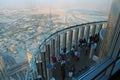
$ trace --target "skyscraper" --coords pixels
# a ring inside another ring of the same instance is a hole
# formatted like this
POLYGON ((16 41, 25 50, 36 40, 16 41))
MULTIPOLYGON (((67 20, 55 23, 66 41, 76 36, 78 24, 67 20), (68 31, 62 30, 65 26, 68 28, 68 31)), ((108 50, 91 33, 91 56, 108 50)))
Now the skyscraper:
MULTIPOLYGON (((57 32, 47 38, 43 43, 43 45, 40 45, 40 51, 41 51, 38 55, 42 61, 43 65, 43 70, 42 70, 44 74, 41 74, 41 76, 43 76, 48 80, 52 79, 51 75, 57 79, 55 80, 59 80, 61 78, 57 78, 54 73, 54 69, 51 65, 52 62, 51 59, 50 60, 52 54, 59 58, 60 50, 64 50, 63 51, 67 56, 71 53, 71 49, 73 45, 72 43, 75 41, 76 41, 75 46, 76 49, 79 39, 82 39, 87 38, 85 39, 89 42, 90 41, 86 39, 88 38, 92 35, 94 35, 97 33, 101 34, 100 35, 99 37, 103 39, 101 43, 100 42, 101 47, 99 47, 98 56, 97 54, 97 57, 95 53, 93 53, 89 56, 92 58, 87 61, 87 62, 91 63, 93 61, 89 62, 89 60, 94 60, 95 62, 95 59, 93 59, 93 56, 96 56, 97 61, 94 63, 97 65, 90 65, 86 67, 90 67, 85 72, 76 77, 75 76, 75 80, 108 80, 116 71, 120 70, 120 33, 120 4, 119 6, 120 0, 113 0, 113 1, 109 17, 106 28, 105 26, 104 28, 103 26, 105 22, 96 22, 79 25, 72 26, 63 30, 57 32), (56 52, 58 53, 51 53, 51 50, 56 52), (104 32, 102 32, 102 29, 104 29, 104 32), (99 26, 98 28, 96 27, 99 26), (57 38, 56 36, 57 34, 57 38), (67 44, 68 43, 70 44, 67 44)), ((83 72, 84 71, 80 71, 84 69, 85 71, 86 65, 85 68, 80 68, 82 65, 78 67, 81 69, 79 71, 79 72, 83 72)), ((58 71, 59 67, 58 69, 58 64, 57 62, 57 66, 55 66, 55 69, 57 68, 58 71)), ((85 60, 83 59, 84 61, 80 62, 82 63, 86 63, 85 60)), ((84 48, 84 45, 86 44, 82 44, 82 48, 84 48)), ((61 72, 60 71, 60 69, 58 73, 57 71, 56 74, 61 72)), ((68 60, 65 57, 66 61, 68 60)), ((66 68, 65 68, 66 70, 68 69, 66 68)), ((77 69, 76 73, 78 71, 77 69)), ((81 58, 79 59, 82 60, 81 58)), ((92 52, 94 52, 93 50, 92 52)), ((70 57, 66 57, 68 58, 70 57)), ((65 74, 66 76, 66 73, 65 74)))
POLYGON ((4 64, 4 62, 1 56, 0 57, 0 80, 9 80, 9 78, 7 74, 6 68, 4 64))

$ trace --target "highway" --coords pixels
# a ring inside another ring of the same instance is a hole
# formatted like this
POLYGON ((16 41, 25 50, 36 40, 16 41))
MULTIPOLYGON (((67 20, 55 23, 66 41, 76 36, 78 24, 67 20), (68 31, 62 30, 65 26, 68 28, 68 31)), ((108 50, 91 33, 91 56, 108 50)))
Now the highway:
POLYGON ((27 61, 17 64, 14 58, 8 55, 2 55, 2 56, 4 60, 5 65, 9 76, 16 80, 20 79, 18 80, 24 80, 25 78, 25 73, 24 75, 23 71, 27 70, 28 63, 27 62, 27 61))
POLYGON ((24 62, 17 64, 16 64, 12 66, 8 69, 8 75, 10 76, 15 74, 21 71, 27 70, 27 69, 28 64, 26 60, 25 62, 24 62))

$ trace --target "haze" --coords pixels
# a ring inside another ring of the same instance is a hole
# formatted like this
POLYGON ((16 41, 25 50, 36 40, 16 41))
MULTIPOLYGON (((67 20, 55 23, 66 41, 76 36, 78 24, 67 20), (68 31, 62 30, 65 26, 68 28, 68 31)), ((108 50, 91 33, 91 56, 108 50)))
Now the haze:
POLYGON ((8 8, 12 9, 21 8, 51 8, 49 7, 54 8, 62 8, 66 9, 73 8, 96 8, 102 10, 102 9, 107 10, 111 9, 110 8, 110 7, 112 0, 0 0, 0 8, 8 8))

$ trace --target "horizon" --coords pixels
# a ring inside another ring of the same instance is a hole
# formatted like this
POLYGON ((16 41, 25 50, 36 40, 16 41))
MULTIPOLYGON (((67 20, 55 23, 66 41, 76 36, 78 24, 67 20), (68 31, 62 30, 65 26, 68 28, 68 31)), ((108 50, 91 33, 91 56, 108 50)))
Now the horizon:
POLYGON ((56 8, 63 9, 75 9, 73 8, 78 9, 91 9, 106 10, 108 12, 110 9, 110 5, 111 7, 112 0, 90 0, 92 1, 88 0, 64 0, 66 1, 62 0, 11 0, 13 1, 7 0, 0 0, 0 8, 7 9, 17 9, 26 8, 24 9, 29 8, 29 9, 38 8, 51 8, 55 9, 53 8, 58 9, 56 8))

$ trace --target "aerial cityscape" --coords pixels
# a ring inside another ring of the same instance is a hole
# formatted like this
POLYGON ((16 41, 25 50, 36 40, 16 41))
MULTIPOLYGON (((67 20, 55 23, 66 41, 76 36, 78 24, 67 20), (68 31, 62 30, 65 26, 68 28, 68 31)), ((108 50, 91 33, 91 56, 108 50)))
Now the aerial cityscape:
POLYGON ((65 11, 66 10, 56 9, 51 10, 49 9, 25 9, 21 10, 0 10, 0 29, 1 27, 0 34, 0 50, 1 54, 3 53, 11 56, 14 57, 17 62, 20 62, 26 60, 26 53, 30 53, 33 54, 35 50, 39 45, 42 41, 43 40, 48 36, 54 32, 55 32, 64 28, 66 28, 73 25, 90 22, 90 21, 92 22, 96 21, 107 20, 107 13, 96 11, 81 10, 73 9, 65 11), (23 58, 21 61, 21 57, 23 58))
MULTIPOLYGON (((67 10, 57 9, 23 9, 19 10, 0 10, 0 31, 0 54, 3 55, 7 64, 6 63, 8 70, 10 66, 15 64, 17 63, 21 63, 27 61, 27 53, 34 54, 36 49, 45 38, 46 38, 51 34, 57 31, 77 24, 86 23, 90 22, 99 21, 103 20, 103 21, 108 19, 107 13, 96 11, 84 10, 72 9, 65 11, 67 10)), ((23 75, 22 73, 21 75, 23 75)))
MULTIPOLYGON (((96 7, 83 7, 79 7, 77 3, 77 5, 77 7, 73 7, 76 3, 72 3, 74 4, 73 6, 69 5, 71 7, 67 8, 69 6, 63 5, 63 7, 61 8, 57 6, 57 8, 54 2, 50 4, 54 6, 50 6, 52 7, 46 6, 49 8, 38 6, 37 2, 35 3, 37 7, 32 7, 31 5, 30 9, 28 6, 24 8, 25 7, 16 8, 11 4, 7 6, 6 5, 1 5, 5 1, 1 1, 0 6, 0 54, 3 58, 5 63, 6 69, 9 70, 10 79, 13 80, 18 80, 20 76, 21 78, 21 80, 25 80, 25 76, 27 69, 25 66, 25 71, 17 73, 13 75, 11 73, 24 66, 28 65, 27 61, 28 59, 28 55, 26 54, 36 54, 36 50, 43 41, 51 34, 58 31, 68 27, 80 24, 92 22, 101 21, 106 21, 108 20, 109 10, 109 6, 105 7, 105 10, 103 7, 100 9, 99 10, 97 4, 96 7), (8 6, 11 6, 10 9, 8 6)), ((62 4, 61 1, 60 4, 62 4)), ((14 5, 16 4, 14 3, 13 3, 14 5)), ((25 6, 25 4, 22 5, 25 6)), ((16 7, 18 7, 17 4, 16 7)), ((41 3, 40 4, 43 6, 41 3)))

